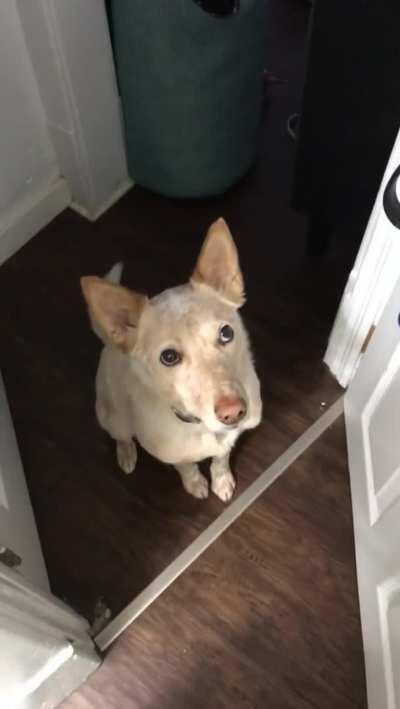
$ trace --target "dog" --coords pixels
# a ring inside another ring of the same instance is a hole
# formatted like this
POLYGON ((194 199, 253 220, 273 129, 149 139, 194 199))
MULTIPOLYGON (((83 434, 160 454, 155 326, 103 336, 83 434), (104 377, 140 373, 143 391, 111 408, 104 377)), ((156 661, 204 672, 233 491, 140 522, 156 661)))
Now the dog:
POLYGON ((256 427, 261 420, 262 410, 259 381, 253 364, 248 337, 238 311, 245 301, 243 280, 236 247, 226 222, 221 217, 210 226, 189 283, 169 289, 150 299, 120 285, 122 265, 117 263, 105 278, 88 276, 81 278, 81 287, 87 304, 92 327, 104 344, 96 377, 96 413, 99 424, 115 440, 118 463, 125 473, 133 473, 137 460, 136 441, 156 459, 176 467, 186 491, 197 498, 207 498, 209 490, 208 481, 199 470, 198 463, 210 457, 211 490, 224 502, 231 500, 236 484, 229 465, 229 455, 238 437, 244 430, 256 427))

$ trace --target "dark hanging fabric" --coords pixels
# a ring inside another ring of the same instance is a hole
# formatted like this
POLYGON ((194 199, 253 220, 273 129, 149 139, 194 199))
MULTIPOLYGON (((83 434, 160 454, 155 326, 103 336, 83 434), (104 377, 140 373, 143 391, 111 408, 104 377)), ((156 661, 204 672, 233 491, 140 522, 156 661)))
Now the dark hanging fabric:
POLYGON ((293 206, 323 224, 328 224, 332 229, 362 237, 370 213, 400 124, 400 3, 396 0, 352 0, 346 3, 335 0, 317 0, 311 21, 308 62, 298 138, 292 198, 293 206))

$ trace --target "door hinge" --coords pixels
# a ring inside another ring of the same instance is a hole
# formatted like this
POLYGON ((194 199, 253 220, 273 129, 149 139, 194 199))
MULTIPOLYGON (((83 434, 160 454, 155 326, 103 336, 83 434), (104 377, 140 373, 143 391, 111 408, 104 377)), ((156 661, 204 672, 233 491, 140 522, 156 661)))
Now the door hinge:
POLYGON ((361 354, 365 353, 376 328, 376 326, 372 325, 369 330, 367 334, 361 349, 361 354))
POLYGON ((22 561, 21 557, 10 549, 8 547, 0 546, 0 561, 8 567, 11 568, 15 568, 21 565, 22 561))

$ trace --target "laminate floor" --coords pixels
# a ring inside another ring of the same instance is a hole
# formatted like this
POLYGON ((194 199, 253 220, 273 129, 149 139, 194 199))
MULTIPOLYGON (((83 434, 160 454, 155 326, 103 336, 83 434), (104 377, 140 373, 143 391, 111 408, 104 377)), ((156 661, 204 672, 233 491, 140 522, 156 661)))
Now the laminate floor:
POLYGON ((365 678, 356 584, 352 521, 343 418, 334 423, 197 561, 124 632, 111 649, 100 669, 62 705, 64 709, 196 709, 202 707, 242 709, 366 709, 365 678))
POLYGON ((168 200, 136 187, 94 224, 66 210, 0 269, 0 334, 2 343, 0 361, 53 591, 90 619, 97 599, 102 596, 115 614, 128 603, 217 516, 224 507, 214 496, 205 502, 192 500, 183 490, 176 473, 141 452, 135 475, 126 478, 117 467, 113 443, 97 426, 94 414, 94 380, 100 346, 90 330, 78 285, 82 274, 104 274, 118 259, 125 262, 124 283, 152 294, 188 278, 209 222, 222 214, 230 225, 240 251, 248 298, 243 314, 251 336, 264 397, 264 419, 259 428, 242 438, 233 455, 239 493, 302 433, 339 394, 339 387, 321 363, 330 329, 358 244, 337 241, 323 259, 307 257, 305 219, 289 209, 292 168, 295 146, 286 134, 286 117, 299 107, 304 69, 308 5, 294 0, 270 0, 266 39, 269 69, 287 82, 270 87, 265 106, 259 158, 253 170, 227 194, 213 200, 191 201, 168 200))
MULTIPOLYGON (((243 437, 233 455, 239 493, 272 462, 338 397, 340 390, 321 362, 332 322, 360 240, 336 240, 323 258, 307 256, 305 219, 289 209, 295 145, 286 134, 287 116, 299 109, 304 72, 308 5, 298 0, 269 0, 266 33, 268 69, 287 81, 269 87, 265 105, 259 159, 252 172, 221 198, 199 201, 168 200, 136 187, 96 223, 89 223, 72 211, 65 211, 0 269, 0 335, 2 343, 0 361, 53 591, 90 619, 97 599, 102 596, 115 614, 126 605, 220 513, 224 506, 214 497, 197 502, 184 492, 176 473, 141 452, 135 475, 126 478, 117 468, 113 444, 97 426, 94 415, 94 379, 100 347, 89 328, 79 288, 80 275, 105 273, 118 259, 125 262, 124 283, 152 294, 187 279, 209 222, 222 215, 228 220, 239 247, 248 297, 243 313, 252 341, 264 398, 264 419, 259 428, 243 437)), ((232 707, 345 709, 366 707, 352 540, 351 514, 342 425, 330 430, 270 489, 116 642, 102 667, 64 706, 73 709, 232 707)))

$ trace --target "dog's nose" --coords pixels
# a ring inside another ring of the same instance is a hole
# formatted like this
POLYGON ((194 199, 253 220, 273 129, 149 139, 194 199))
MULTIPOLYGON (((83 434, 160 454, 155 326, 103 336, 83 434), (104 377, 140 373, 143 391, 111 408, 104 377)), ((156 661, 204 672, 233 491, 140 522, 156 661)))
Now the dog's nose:
POLYGON ((221 396, 218 400, 215 406, 215 412, 219 421, 226 425, 232 425, 238 423, 245 416, 247 408, 244 400, 236 396, 221 396))

